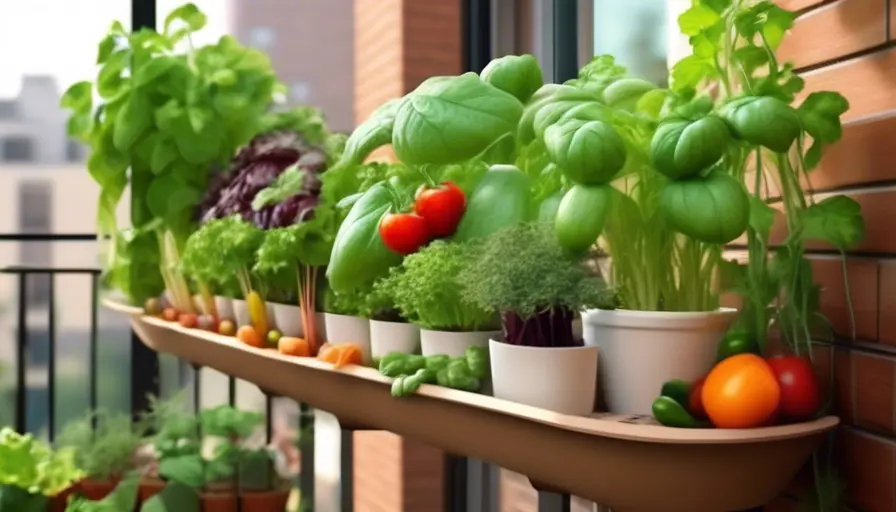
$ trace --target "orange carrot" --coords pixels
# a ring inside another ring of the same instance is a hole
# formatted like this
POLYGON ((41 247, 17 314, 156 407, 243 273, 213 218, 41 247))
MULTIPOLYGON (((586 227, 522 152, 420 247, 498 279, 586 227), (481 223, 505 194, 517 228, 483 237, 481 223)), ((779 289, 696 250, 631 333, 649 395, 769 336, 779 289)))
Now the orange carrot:
POLYGON ((330 344, 326 343, 321 346, 318 352, 317 357, 319 360, 333 364, 337 363, 339 350, 337 346, 330 344))
POLYGON ((280 338, 278 345, 278 349, 280 353, 287 355, 302 357, 309 357, 310 353, 308 341, 304 339, 295 337, 284 336, 280 338))
POLYGON ((259 348, 262 347, 262 339, 258 332, 250 325, 244 325, 239 328, 237 332, 237 338, 242 342, 248 345, 259 348))
POLYGON ((338 351, 339 349, 337 360, 334 364, 334 368, 337 369, 347 365, 362 365, 362 351, 358 345, 351 343, 347 343, 338 345, 338 351))

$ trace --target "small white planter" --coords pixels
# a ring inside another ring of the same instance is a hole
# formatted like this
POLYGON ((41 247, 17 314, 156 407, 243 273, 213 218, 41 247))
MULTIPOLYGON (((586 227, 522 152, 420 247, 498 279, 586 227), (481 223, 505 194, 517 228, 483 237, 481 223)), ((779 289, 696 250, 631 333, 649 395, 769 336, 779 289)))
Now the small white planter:
POLYGON ((421 329, 420 333, 421 341, 421 351, 423 356, 440 355, 447 355, 451 357, 463 357, 468 346, 489 347, 489 339, 500 337, 500 331, 486 331, 458 332, 440 331, 421 329))
POLYGON ((737 309, 723 308, 710 312, 662 312, 619 310, 589 310, 583 315, 585 345, 600 347, 600 390, 611 413, 650 415, 652 403, 659 394, 664 383, 673 379, 692 381, 704 376, 712 367, 715 362, 718 344, 737 315, 737 309))
POLYGON ((364 363, 368 364, 372 363, 370 333, 370 324, 369 320, 365 318, 343 315, 324 313, 324 323, 326 331, 326 337, 327 341, 338 344, 343 343, 352 343, 358 345, 361 349, 364 363))
POLYGON ((420 344, 420 329, 413 324, 402 322, 393 322, 370 320, 370 333, 371 353, 372 357, 380 357, 392 352, 397 352, 413 354, 418 351, 420 344))
POLYGON ((521 346, 490 340, 489 345, 491 376, 494 396, 501 399, 572 415, 589 415, 594 411, 598 365, 598 348, 594 346, 551 348, 521 346))
POLYGON ((232 302, 235 320, 238 327, 251 324, 251 320, 248 305, 246 301, 242 299, 233 299, 232 302))
POLYGON ((220 296, 215 296, 215 305, 219 320, 228 319, 232 320, 235 318, 232 298, 220 296))
POLYGON ((270 303, 273 309, 273 321, 283 336, 302 337, 304 334, 301 314, 301 310, 298 306, 276 303, 270 303))

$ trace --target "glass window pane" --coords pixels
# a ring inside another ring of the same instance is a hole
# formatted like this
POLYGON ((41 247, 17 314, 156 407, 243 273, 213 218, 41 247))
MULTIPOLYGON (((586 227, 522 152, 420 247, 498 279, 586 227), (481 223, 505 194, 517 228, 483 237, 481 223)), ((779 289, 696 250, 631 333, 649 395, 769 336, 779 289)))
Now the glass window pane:
POLYGON ((628 67, 632 75, 656 82, 661 85, 665 85, 668 79, 667 58, 666 2, 659 0, 594 0, 593 14, 594 18, 594 54, 613 54, 620 63, 628 67))

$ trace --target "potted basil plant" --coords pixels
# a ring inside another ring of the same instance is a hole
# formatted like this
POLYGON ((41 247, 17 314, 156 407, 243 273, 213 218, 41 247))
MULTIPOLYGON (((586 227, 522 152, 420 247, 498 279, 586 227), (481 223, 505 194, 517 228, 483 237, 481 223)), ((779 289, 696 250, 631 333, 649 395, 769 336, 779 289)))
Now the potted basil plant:
POLYGON ((499 324, 493 308, 470 301, 458 281, 458 275, 474 263, 471 258, 473 253, 471 244, 437 240, 418 252, 407 256, 400 267, 393 268, 387 277, 377 282, 375 286, 378 292, 389 295, 397 310, 412 323, 420 327, 420 343, 423 356, 444 355, 455 357, 463 357, 467 348, 471 346, 487 347, 489 339, 499 337, 500 333, 494 328, 499 324))
POLYGON ((479 241, 469 264, 458 275, 462 293, 481 309, 500 311, 504 340, 493 339, 489 341, 492 382, 495 397, 568 414, 587 415, 594 411, 598 363, 598 347, 585 344, 573 335, 573 323, 577 311, 587 307, 592 307, 612 298, 599 278, 591 274, 583 259, 565 252, 557 242, 549 225, 528 223, 504 229, 479 241))

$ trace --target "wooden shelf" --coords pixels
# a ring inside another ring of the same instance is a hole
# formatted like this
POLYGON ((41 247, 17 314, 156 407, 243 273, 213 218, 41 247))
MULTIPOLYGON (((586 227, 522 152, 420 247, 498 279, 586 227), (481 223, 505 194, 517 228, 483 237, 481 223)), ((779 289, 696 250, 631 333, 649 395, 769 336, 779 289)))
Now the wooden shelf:
POLYGON ((289 397, 334 414, 346 426, 388 431, 419 440, 451 453, 485 460, 525 475, 540 489, 573 494, 608 506, 617 512, 638 511, 727 512, 765 505, 788 485, 826 433, 839 423, 835 416, 806 423, 744 430, 666 428, 655 423, 652 418, 599 414, 588 417, 570 416, 481 395, 425 385, 412 397, 397 399, 390 395, 391 379, 381 376, 375 369, 353 366, 337 370, 315 359, 284 356, 275 351, 249 347, 232 338, 193 329, 143 315, 139 309, 106 302, 107 307, 131 315, 134 330, 147 346, 256 384, 264 390, 289 397))

